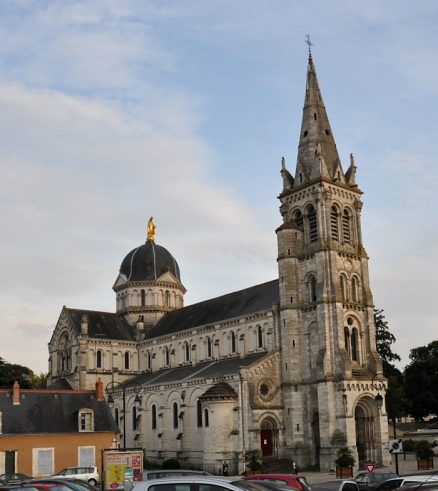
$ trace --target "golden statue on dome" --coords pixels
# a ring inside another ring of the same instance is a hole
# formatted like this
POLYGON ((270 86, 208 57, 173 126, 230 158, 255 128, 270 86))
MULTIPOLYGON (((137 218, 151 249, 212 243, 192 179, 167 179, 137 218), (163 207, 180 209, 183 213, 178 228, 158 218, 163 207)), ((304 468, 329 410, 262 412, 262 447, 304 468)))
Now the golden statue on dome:
POLYGON ((156 227, 154 223, 153 222, 153 217, 150 217, 147 224, 147 240, 154 242, 155 236, 155 231, 156 227))

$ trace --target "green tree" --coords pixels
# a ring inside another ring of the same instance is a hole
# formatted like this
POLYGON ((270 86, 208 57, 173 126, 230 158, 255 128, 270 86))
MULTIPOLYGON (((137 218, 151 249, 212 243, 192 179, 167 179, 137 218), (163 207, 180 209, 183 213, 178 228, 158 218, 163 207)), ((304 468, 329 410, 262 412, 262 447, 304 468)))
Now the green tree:
POLYGON ((42 373, 38 374, 33 373, 30 381, 33 389, 42 389, 47 388, 48 374, 49 373, 45 373, 41 372, 42 373))
POLYGON ((411 362, 405 369, 405 390, 410 402, 410 414, 417 419, 421 419, 429 415, 438 416, 438 340, 430 343, 426 346, 415 348, 410 351, 410 356, 411 362))
POLYGON ((400 360, 400 356, 392 351, 392 345, 396 340, 395 336, 389 331, 388 323, 385 317, 383 309, 374 309, 374 320, 376 328, 376 336, 377 350, 382 358, 383 374, 388 380, 388 388, 386 394, 386 410, 391 420, 407 414, 409 405, 408 405, 404 388, 404 378, 402 372, 392 363, 400 360))
POLYGON ((27 389, 32 387, 31 378, 33 374, 32 370, 26 367, 16 364, 11 364, 7 362, 2 358, 0 358, 0 387, 7 388, 11 387, 15 380, 19 382, 21 388, 25 388, 27 389))

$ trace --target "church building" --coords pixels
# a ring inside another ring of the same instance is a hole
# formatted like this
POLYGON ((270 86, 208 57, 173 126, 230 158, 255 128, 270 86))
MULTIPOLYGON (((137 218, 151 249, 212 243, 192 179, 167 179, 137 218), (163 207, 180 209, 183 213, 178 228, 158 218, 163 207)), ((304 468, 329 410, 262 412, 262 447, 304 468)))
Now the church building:
POLYGON ((275 231, 278 245, 278 277, 270 281, 184 307, 185 288, 177 261, 165 247, 157 244, 154 220, 149 220, 146 242, 126 254, 113 287, 116 297, 116 313, 63 308, 49 344, 49 381, 51 386, 91 390, 100 377, 104 382, 108 401, 113 403, 113 415, 121 431, 120 446, 143 448, 147 462, 158 465, 167 459, 176 459, 184 467, 216 472, 225 460, 232 475, 244 471, 245 452, 259 448, 264 458, 285 458, 297 461, 300 467, 314 466, 324 470, 333 469, 338 449, 349 446, 358 464, 367 461, 386 466, 389 462, 387 417, 384 404, 380 408, 374 397, 385 394, 386 381, 383 377, 381 359, 376 349, 376 339, 367 255, 362 242, 361 223, 362 193, 355 180, 356 168, 352 154, 345 172, 340 160, 319 86, 312 57, 309 52, 305 97, 296 168, 292 175, 283 158, 281 166, 282 188, 279 195, 281 223, 275 231))

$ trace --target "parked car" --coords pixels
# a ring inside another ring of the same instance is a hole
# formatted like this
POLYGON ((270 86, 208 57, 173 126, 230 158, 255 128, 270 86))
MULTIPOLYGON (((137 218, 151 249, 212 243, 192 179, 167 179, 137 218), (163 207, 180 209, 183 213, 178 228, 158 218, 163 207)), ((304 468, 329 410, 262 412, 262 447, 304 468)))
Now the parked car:
POLYGON ((245 491, 298 491, 297 488, 288 485, 283 483, 276 483, 271 481, 263 480, 265 481, 259 480, 260 481, 252 480, 241 480, 233 481, 230 483, 239 487, 245 491))
POLYGON ((361 472, 353 479, 358 484, 359 490, 375 490, 380 484, 389 479, 400 477, 396 473, 372 472, 361 472))
POLYGON ((312 491, 359 491, 357 483, 353 480, 336 480, 332 481, 327 481, 319 483, 312 485, 312 491))
POLYGON ((144 470, 142 474, 142 480, 145 481, 155 479, 168 478, 191 475, 196 476, 210 476, 212 475, 204 471, 197 470, 177 469, 160 469, 156 470, 144 470))
POLYGON ((134 484, 133 491, 242 491, 240 488, 222 479, 191 475, 174 478, 164 478, 145 481, 139 481, 134 484))
POLYGON ((412 475, 389 479, 385 481, 375 488, 375 491, 387 491, 395 489, 399 487, 403 487, 408 486, 412 484, 427 483, 433 483, 438 485, 438 475, 434 474, 428 474, 426 475, 412 475))
POLYGON ((60 478, 51 477, 44 479, 39 479, 32 482, 39 483, 56 484, 66 486, 68 489, 76 491, 96 491, 96 488, 92 485, 85 481, 73 478, 60 478))
POLYGON ((39 482, 35 481, 30 484, 24 484, 21 489, 26 491, 30 491, 34 490, 39 491, 71 491, 71 488, 66 485, 67 484, 56 482, 57 481, 49 482, 39 482))
POLYGON ((0 475, 0 480, 5 482, 7 484, 21 484, 33 481, 33 478, 29 476, 22 473, 14 473, 6 474, 6 473, 0 475))
POLYGON ((69 479, 69 478, 78 479, 89 483, 94 486, 100 481, 99 474, 96 466, 79 466, 77 467, 68 467, 50 477, 69 479))
POLYGON ((312 489, 304 476, 300 476, 289 474, 255 474, 242 477, 243 480, 255 480, 268 481, 280 484, 286 484, 295 488, 301 491, 309 491, 312 489))

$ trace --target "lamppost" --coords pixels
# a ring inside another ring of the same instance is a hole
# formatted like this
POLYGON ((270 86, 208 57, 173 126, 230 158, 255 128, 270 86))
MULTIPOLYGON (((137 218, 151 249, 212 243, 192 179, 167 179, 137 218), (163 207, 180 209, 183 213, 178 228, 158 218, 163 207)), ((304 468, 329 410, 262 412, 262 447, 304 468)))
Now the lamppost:
POLYGON ((107 401, 110 408, 114 407, 114 399, 122 399, 123 425, 123 449, 126 449, 126 411, 127 395, 131 392, 135 393, 134 404, 135 407, 139 407, 141 404, 141 399, 139 395, 142 388, 141 385, 128 386, 119 382, 115 381, 111 381, 106 385, 107 401))

